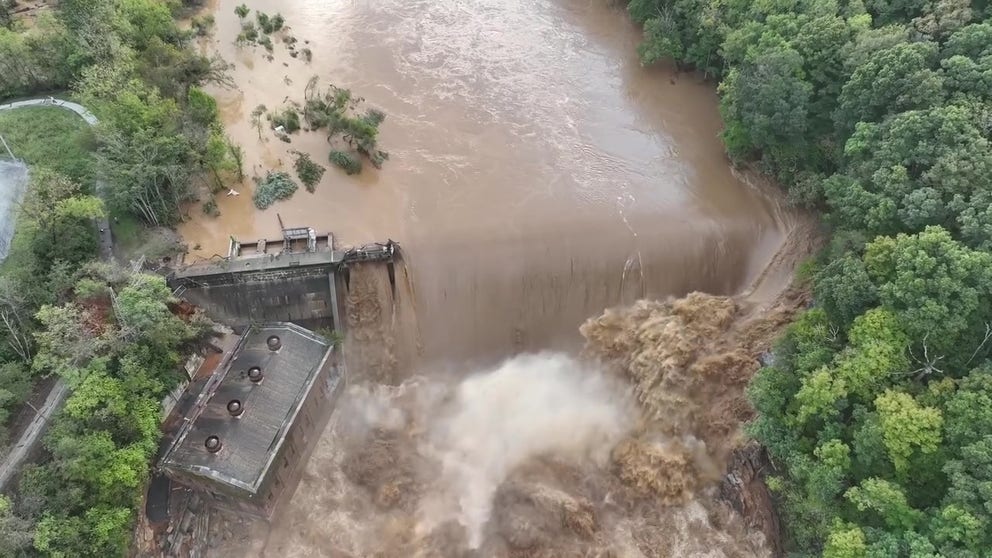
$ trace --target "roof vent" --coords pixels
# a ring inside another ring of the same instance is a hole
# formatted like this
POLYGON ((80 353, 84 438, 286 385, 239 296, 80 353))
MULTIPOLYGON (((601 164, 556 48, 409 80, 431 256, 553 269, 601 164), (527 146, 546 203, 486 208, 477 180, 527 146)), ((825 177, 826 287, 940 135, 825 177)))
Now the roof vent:
POLYGON ((206 450, 211 453, 216 453, 220 451, 222 444, 218 436, 212 435, 207 437, 204 443, 206 450))
POLYGON ((253 383, 257 383, 261 382, 264 377, 261 368, 255 366, 248 369, 247 375, 249 380, 253 383))
POLYGON ((281 348, 282 344, 281 343, 281 339, 276 335, 272 335, 267 338, 266 343, 270 351, 277 351, 281 348))
POLYGON ((227 409, 229 413, 232 417, 239 417, 244 411, 243 405, 240 400, 234 399, 227 403, 227 409))

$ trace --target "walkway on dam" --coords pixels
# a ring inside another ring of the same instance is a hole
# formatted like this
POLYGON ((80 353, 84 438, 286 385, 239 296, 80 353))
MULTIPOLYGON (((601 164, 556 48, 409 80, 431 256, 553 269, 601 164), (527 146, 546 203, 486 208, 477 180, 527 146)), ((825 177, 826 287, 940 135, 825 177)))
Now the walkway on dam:
MULTIPOLYGON (((16 474, 23 462, 30 454, 47 428, 50 417, 62 404, 70 392, 63 380, 59 379, 52 388, 42 406, 18 440, 10 446, 0 465, 0 491, 4 488, 7 482, 16 474)), ((83 106, 73 102, 46 97, 36 99, 24 100, 0 105, 0 111, 31 107, 48 107, 65 109, 75 113, 91 126, 98 125, 98 119, 83 106)), ((112 258, 112 238, 108 218, 101 218, 97 223, 100 233, 100 252, 103 259, 108 260, 112 258)), ((96 183, 96 194, 104 198, 105 185, 103 181, 98 179, 96 183)))

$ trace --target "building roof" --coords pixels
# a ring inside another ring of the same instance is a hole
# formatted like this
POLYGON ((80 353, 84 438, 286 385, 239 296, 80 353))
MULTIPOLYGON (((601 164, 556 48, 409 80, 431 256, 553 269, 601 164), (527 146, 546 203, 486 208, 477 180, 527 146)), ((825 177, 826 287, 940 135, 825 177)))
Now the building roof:
POLYGON ((253 494, 257 492, 308 394, 314 387, 319 372, 330 357, 332 346, 329 341, 297 325, 286 323, 277 323, 249 327, 227 360, 213 374, 160 463, 163 468, 185 471, 224 483, 253 494), (220 440, 220 450, 215 452, 208 451, 207 439, 215 436, 220 440), (256 383, 249 378, 249 370, 256 367, 261 370, 262 380, 256 383), (243 412, 233 417, 228 404, 238 400, 243 412), (278 350, 270 350, 269 340, 278 337, 278 350))

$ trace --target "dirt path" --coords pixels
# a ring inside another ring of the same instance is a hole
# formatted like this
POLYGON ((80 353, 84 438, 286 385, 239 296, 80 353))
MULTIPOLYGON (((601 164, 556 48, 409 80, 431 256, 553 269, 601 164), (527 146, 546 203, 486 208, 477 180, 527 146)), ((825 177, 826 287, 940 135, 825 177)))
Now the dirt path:
POLYGON ((52 415, 62 403, 70 391, 61 379, 53 387, 39 411, 20 437, 16 444, 12 446, 0 464, 0 491, 19 469, 23 461, 30 453, 45 430, 52 415))

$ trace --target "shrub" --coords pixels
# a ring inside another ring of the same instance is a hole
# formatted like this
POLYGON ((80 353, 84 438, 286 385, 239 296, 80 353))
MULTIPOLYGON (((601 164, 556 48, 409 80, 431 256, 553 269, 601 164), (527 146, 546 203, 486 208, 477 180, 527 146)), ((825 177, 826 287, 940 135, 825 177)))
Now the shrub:
POLYGON ((296 184, 287 173, 270 171, 266 175, 264 179, 255 178, 256 185, 256 190, 253 196, 253 201, 257 208, 262 209, 266 209, 277 201, 290 198, 298 188, 296 184))
POLYGON ((287 107, 281 112, 277 112, 270 115, 270 119, 274 128, 275 127, 282 126, 287 133, 292 133, 299 130, 301 128, 299 115, 296 109, 292 107, 287 107))
POLYGON ((263 12, 257 12, 256 16, 259 27, 263 33, 268 34, 278 31, 283 27, 285 22, 283 16, 277 13, 276 15, 270 17, 263 12))
POLYGON ((389 159, 389 153, 381 150, 377 150, 372 153, 369 156, 370 161, 375 168, 380 169, 385 161, 389 159))
POLYGON ((74 290, 77 299, 82 300, 86 300, 108 295, 110 291, 107 287, 106 283, 89 278, 81 278, 76 284, 74 290))
POLYGON ((191 21, 192 28, 197 36, 204 36, 208 35, 210 30, 215 22, 214 18, 212 14, 201 17, 194 17, 191 21))
POLYGON ((216 202, 213 198, 203 204, 202 209, 203 213, 211 217, 218 217, 220 214, 220 212, 216 202))
POLYGON ((330 152, 329 157, 330 162, 342 169, 349 175, 360 173, 362 169, 362 165, 361 161, 350 154, 342 151, 335 150, 330 152))
POLYGON ((354 97, 350 90, 333 86, 323 92, 316 89, 316 78, 312 78, 305 91, 306 100, 302 110, 305 120, 312 130, 327 128, 329 141, 333 144, 336 139, 347 144, 358 154, 348 154, 336 149, 329 154, 329 160, 350 174, 360 172, 362 167, 360 156, 368 157, 372 165, 379 169, 388 158, 388 153, 377 149, 378 127, 386 118, 385 113, 378 109, 370 108, 356 115, 356 108, 364 99, 354 97))
POLYGON ((316 163, 310 158, 309 154, 296 151, 291 152, 295 157, 295 168, 298 176, 308 192, 314 192, 316 184, 318 184, 326 170, 324 167, 316 163))
POLYGON ((258 31, 253 21, 247 21, 242 23, 242 30, 238 37, 238 42, 255 42, 258 38, 258 31))

